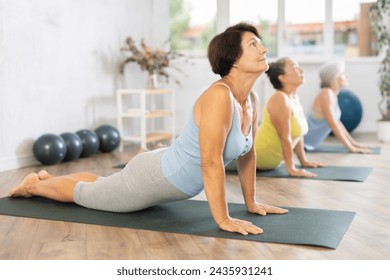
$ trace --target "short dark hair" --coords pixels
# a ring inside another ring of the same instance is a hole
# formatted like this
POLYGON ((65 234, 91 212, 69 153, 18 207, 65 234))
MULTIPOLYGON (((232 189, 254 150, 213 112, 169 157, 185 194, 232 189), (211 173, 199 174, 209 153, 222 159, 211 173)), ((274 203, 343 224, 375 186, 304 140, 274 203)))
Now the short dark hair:
POLYGON ((279 89, 283 88, 283 85, 279 79, 279 75, 281 75, 285 74, 285 69, 287 58, 285 57, 283 58, 281 58, 274 62, 270 63, 269 64, 269 68, 266 72, 269 78, 271 83, 275 89, 279 90, 279 89))
POLYGON ((208 49, 208 58, 213 72, 223 77, 229 74, 231 69, 236 61, 241 57, 243 51, 241 47, 242 35, 246 32, 251 32, 256 36, 261 39, 261 38, 256 27, 251 24, 245 22, 241 22, 228 28, 223 32, 217 35, 213 38, 209 44, 208 49))

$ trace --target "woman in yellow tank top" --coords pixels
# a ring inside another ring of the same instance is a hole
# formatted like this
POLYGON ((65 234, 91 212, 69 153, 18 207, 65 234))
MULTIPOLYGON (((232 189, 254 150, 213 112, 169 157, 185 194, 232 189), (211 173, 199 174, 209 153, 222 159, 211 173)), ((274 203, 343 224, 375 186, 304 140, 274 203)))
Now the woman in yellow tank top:
POLYGON ((285 166, 289 174, 293 176, 313 177, 317 175, 303 169, 299 169, 295 167, 293 160, 294 151, 303 167, 320 167, 324 166, 323 164, 309 161, 304 150, 303 137, 308 132, 308 127, 306 119, 296 91, 299 86, 303 83, 304 79, 303 70, 296 62, 289 58, 282 58, 270 64, 269 70, 266 72, 273 86, 276 90, 268 100, 264 108, 261 123, 257 131, 255 142, 256 154, 256 165, 258 170, 267 170, 275 168, 284 161, 285 166))

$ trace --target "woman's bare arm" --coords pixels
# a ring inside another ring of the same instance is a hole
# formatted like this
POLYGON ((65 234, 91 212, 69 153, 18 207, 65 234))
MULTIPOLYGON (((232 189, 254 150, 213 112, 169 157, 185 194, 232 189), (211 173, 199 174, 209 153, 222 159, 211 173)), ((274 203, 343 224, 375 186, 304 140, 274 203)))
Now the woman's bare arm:
POLYGON ((225 231, 236 232, 246 235, 250 233, 253 234, 258 234, 263 231, 251 223, 247 221, 232 218, 229 216, 226 198, 225 183, 225 171, 222 156, 227 136, 231 126, 233 113, 233 101, 227 88, 223 86, 215 86, 205 92, 199 100, 198 108, 199 112, 199 138, 201 162, 202 174, 203 174, 205 191, 213 218, 218 226, 225 231))

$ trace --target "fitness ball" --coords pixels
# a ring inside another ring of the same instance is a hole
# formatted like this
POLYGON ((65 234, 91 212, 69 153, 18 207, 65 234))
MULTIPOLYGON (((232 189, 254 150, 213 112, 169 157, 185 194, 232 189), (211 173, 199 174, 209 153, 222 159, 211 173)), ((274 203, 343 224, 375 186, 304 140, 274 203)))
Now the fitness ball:
POLYGON ((348 132, 352 132, 359 124, 362 118, 363 111, 361 103, 359 99, 355 94, 348 90, 342 89, 339 93, 338 97, 338 101, 341 111, 341 116, 340 120, 346 128, 348 132))
POLYGON ((100 144, 99 149, 102 152, 106 153, 111 152, 114 150, 119 146, 120 142, 120 134, 118 130, 114 127, 109 125, 103 125, 98 127, 95 131, 99 139, 100 144))
POLYGON ((82 151, 80 157, 84 157, 83 158, 92 156, 93 155, 98 151, 99 147, 99 141, 98 137, 95 132, 92 131, 87 129, 82 129, 76 132, 76 134, 80 137, 82 144, 82 151))
POLYGON ((64 141, 66 145, 66 149, 67 148, 65 157, 62 161, 70 161, 75 160, 79 158, 81 154, 83 149, 82 142, 80 138, 77 134, 69 132, 65 132, 65 133, 60 134, 60 136, 64 141))
POLYGON ((64 158, 66 154, 66 145, 64 141, 60 136, 53 134, 48 133, 41 136, 34 142, 33 147, 33 153, 36 159, 41 163, 45 165, 52 165, 61 162, 64 158))

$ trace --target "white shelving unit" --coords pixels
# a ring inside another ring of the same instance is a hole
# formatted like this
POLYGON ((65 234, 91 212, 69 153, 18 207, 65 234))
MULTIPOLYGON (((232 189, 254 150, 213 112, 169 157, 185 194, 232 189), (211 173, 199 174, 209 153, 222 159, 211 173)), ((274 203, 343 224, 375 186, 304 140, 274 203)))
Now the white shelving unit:
POLYGON ((121 135, 121 142, 119 150, 123 151, 124 142, 133 142, 140 143, 141 149, 147 149, 147 144, 153 142, 169 139, 173 141, 175 137, 175 117, 174 113, 175 109, 174 96, 174 90, 170 89, 119 89, 117 92, 117 117, 118 129, 121 135), (140 132, 133 135, 126 134, 126 130, 124 127, 124 120, 127 118, 132 118, 139 119, 140 125, 140 132), (153 103, 153 99, 159 95, 168 95, 170 98, 170 104, 169 108, 157 109, 147 104, 149 100, 152 105, 153 103), (153 119, 166 118, 170 118, 170 127, 165 128, 162 130, 156 130, 153 119), (135 97, 138 95, 139 102, 134 102, 139 104, 139 107, 127 107, 125 100, 127 98, 135 97), (148 130, 148 121, 150 121, 150 127, 148 130))

